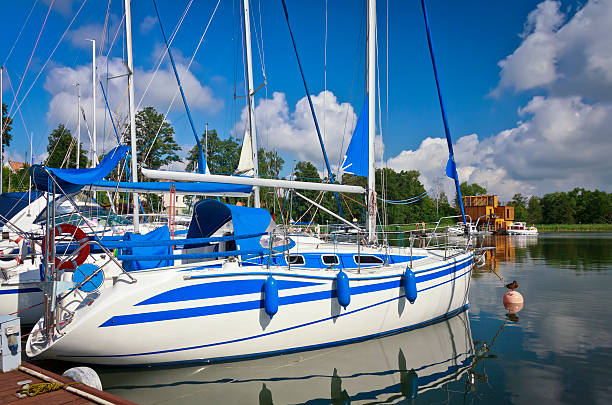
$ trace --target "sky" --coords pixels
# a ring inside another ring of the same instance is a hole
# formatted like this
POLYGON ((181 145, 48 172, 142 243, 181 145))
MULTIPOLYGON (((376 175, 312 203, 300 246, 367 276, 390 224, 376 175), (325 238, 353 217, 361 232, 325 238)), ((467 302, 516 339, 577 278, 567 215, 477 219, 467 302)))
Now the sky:
MULTIPOLYGON (((476 182, 508 201, 514 194, 537 195, 580 187, 612 191, 612 35, 612 0, 490 2, 486 1, 455 2, 429 0, 427 4, 442 88, 461 181, 476 182)), ((127 113, 123 0, 24 0, 3 5, 0 58, 4 67, 2 98, 13 116, 13 140, 4 158, 23 161, 32 141, 34 160, 45 159, 48 134, 62 122, 75 134, 77 129, 77 82, 88 124, 81 123, 82 142, 88 147, 87 129, 92 130, 93 106, 91 83, 91 39, 97 39, 97 70, 115 117, 124 123, 127 113)), ((442 189, 453 196, 453 182, 443 177, 448 154, 419 1, 378 0, 378 57, 377 164, 399 170, 420 170, 423 183, 430 192, 442 189)), ((203 133, 206 122, 223 137, 243 137, 247 116, 240 0, 157 0, 166 35, 173 38, 171 46, 198 133, 203 133)), ((338 168, 365 99, 366 0, 286 0, 298 50, 332 166, 338 168)), ((323 172, 323 160, 280 0, 250 0, 254 81, 257 92, 255 96, 258 144, 268 150, 277 150, 286 159, 285 174, 300 160, 310 160, 323 172)), ((173 123, 182 158, 195 142, 165 49, 152 0, 132 3, 132 23, 136 103, 140 109, 152 105, 173 123)), ((96 106, 99 153, 117 145, 99 85, 96 106)), ((185 159, 172 165, 171 169, 184 169, 185 159)))

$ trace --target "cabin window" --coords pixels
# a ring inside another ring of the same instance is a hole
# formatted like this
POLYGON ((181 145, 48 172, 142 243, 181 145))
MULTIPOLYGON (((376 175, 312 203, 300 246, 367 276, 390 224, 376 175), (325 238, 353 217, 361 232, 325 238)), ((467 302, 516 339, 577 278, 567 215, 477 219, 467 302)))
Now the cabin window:
POLYGON ((322 260, 325 265, 332 265, 339 264, 339 259, 337 255, 322 255, 322 260))
POLYGON ((355 255, 354 257, 355 263, 362 265, 383 264, 383 260, 380 258, 376 256, 372 255, 355 255))
POLYGON ((305 264, 305 260, 303 256, 301 255, 289 255, 288 259, 288 263, 291 265, 303 265, 305 264))

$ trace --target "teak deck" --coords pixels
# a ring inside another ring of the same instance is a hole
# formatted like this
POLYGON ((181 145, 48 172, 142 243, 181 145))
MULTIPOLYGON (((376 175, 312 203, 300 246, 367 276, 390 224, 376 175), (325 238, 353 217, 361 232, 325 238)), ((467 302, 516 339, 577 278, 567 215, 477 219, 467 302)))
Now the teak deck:
MULTIPOLYGON (((68 391, 64 388, 55 391, 41 394, 34 397, 18 398, 15 394, 22 388, 16 383, 26 380, 31 380, 33 385, 34 383, 48 382, 28 373, 21 368, 5 373, 0 373, 0 404, 24 405, 31 404, 57 405, 64 404, 76 405, 85 404, 108 403, 120 405, 136 405, 134 403, 105 392, 92 388, 83 384, 75 384, 70 386, 95 397, 90 399, 68 391)), ((22 366, 27 369, 37 372, 65 384, 69 384, 73 381, 65 377, 58 375, 23 361, 22 366)))

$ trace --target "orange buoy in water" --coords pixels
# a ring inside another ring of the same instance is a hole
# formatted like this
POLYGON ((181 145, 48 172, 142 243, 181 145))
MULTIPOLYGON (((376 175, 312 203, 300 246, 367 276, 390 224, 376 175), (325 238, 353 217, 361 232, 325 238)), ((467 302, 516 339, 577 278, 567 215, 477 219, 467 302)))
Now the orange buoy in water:
POLYGON ((518 313, 523 309, 524 305, 524 299, 522 295, 517 291, 511 290, 506 293, 503 298, 503 303, 505 308, 511 313, 518 313))

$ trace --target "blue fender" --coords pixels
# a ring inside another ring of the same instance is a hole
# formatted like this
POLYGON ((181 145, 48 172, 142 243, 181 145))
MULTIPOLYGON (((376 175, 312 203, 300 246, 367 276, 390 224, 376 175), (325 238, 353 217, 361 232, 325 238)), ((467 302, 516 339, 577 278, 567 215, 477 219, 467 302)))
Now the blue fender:
POLYGON ((416 301, 417 297, 416 279, 415 275, 409 267, 407 267, 404 274, 403 281, 404 288, 406 297, 412 305, 416 301))
POLYGON ((270 275, 266 280, 264 284, 264 308, 267 314, 272 318, 278 311, 279 303, 278 292, 278 288, 277 281, 270 275))
POLYGON ((336 288, 337 298, 339 303, 342 307, 346 309, 346 308, 350 303, 351 298, 350 294, 350 290, 349 279, 347 275, 341 269, 336 277, 336 288))

